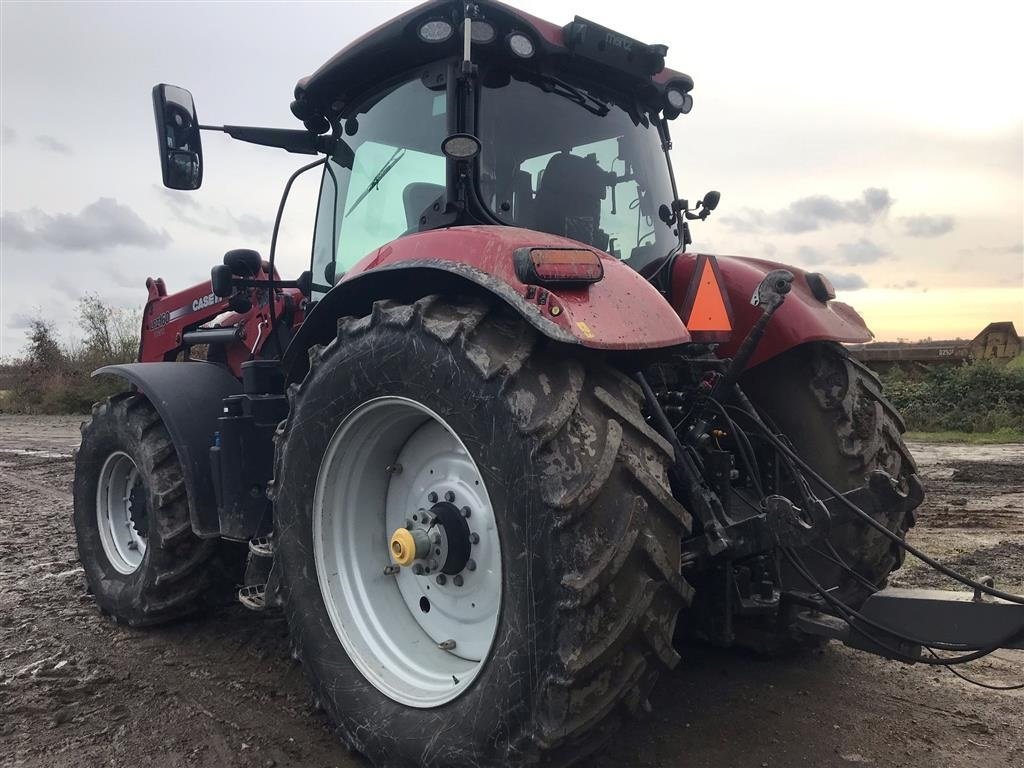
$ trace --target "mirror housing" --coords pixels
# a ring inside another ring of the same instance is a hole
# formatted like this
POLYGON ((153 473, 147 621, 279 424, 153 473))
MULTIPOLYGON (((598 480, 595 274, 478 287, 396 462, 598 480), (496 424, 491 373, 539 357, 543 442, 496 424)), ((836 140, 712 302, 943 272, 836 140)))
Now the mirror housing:
POLYGON ((719 191, 713 190, 707 193, 702 200, 702 206, 704 210, 709 212, 715 210, 719 204, 721 195, 719 191))
POLYGON ((193 99, 189 91, 173 85, 159 84, 154 87, 152 92, 163 183, 167 188, 179 190, 195 190, 201 186, 203 170, 200 130, 193 99))

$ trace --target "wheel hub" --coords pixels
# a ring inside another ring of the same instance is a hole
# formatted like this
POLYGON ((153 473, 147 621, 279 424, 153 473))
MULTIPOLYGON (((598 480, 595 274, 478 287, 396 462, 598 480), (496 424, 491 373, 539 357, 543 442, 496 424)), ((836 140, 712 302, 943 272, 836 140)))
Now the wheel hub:
POLYGON ((133 573, 141 564, 146 552, 148 525, 148 504, 146 500, 146 490, 135 462, 129 455, 121 451, 115 451, 105 460, 99 475, 96 498, 96 513, 101 545, 109 563, 118 572, 125 575, 133 573))
POLYGON ((488 659, 498 623, 502 597, 501 549, 494 512, 482 476, 463 442, 439 415, 415 401, 398 397, 383 397, 363 403, 342 421, 329 445, 320 468, 314 502, 314 551, 320 585, 331 621, 350 658, 373 685, 394 700, 415 707, 434 707, 450 701, 464 692, 488 659))
MULTIPOLYGON (((466 569, 475 570, 475 563, 470 556, 473 543, 479 541, 479 536, 471 531, 466 519, 471 512, 469 506, 461 509, 450 501, 436 503, 428 510, 421 508, 414 513, 404 527, 396 529, 392 535, 389 546, 390 554, 396 565, 404 568, 411 567, 415 575, 428 577, 437 572, 447 575, 461 575, 466 569)), ((454 493, 449 492, 449 496, 454 497, 454 493)))

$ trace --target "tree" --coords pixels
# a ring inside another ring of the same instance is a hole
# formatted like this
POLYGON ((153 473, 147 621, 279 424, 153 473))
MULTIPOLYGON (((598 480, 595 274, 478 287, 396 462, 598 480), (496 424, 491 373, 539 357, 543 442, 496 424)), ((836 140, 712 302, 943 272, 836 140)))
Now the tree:
POLYGON ((84 334, 84 351, 91 362, 106 364, 129 362, 136 358, 138 349, 138 337, 139 313, 135 311, 115 308, 103 301, 97 294, 87 293, 80 299, 78 307, 79 325, 84 334))
POLYGON ((34 366, 39 366, 54 370, 62 368, 66 361, 64 353, 56 338, 52 323, 41 316, 38 316, 30 321, 29 340, 26 351, 30 363, 34 366))

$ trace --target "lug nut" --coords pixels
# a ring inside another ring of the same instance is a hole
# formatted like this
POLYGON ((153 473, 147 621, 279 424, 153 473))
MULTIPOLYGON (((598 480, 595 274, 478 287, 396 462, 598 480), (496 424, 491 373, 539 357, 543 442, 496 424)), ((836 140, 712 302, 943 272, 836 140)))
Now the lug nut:
POLYGON ((475 571, 477 566, 475 560, 469 559, 466 564, 466 569, 470 571, 475 571))
POLYGON ((428 567, 430 570, 434 570, 438 568, 438 563, 435 559, 431 558, 428 562, 428 567))
POLYGON ((461 508, 461 513, 464 518, 469 518, 471 515, 471 510, 469 506, 465 506, 461 508))
POLYGON ((474 532, 471 532, 469 538, 471 544, 475 545, 479 543, 480 538, 478 534, 474 532))
POLYGON ((438 585, 444 586, 447 581, 446 575, 442 573, 437 575, 435 580, 438 585))
POLYGON ((456 587, 462 587, 464 582, 462 575, 458 574, 453 577, 453 582, 456 587))
POLYGON ((400 570, 400 566, 392 564, 385 567, 383 571, 384 575, 393 575, 397 574, 400 570))
POLYGON ((423 575, 424 571, 423 565, 419 563, 415 563, 412 567, 413 574, 418 576, 423 575))
POLYGON ((438 500, 438 496, 436 492, 432 491, 428 493, 427 499, 431 503, 436 503, 438 500))
POLYGON ((456 497, 453 491, 450 490, 445 493, 445 500, 450 503, 454 502, 456 497))

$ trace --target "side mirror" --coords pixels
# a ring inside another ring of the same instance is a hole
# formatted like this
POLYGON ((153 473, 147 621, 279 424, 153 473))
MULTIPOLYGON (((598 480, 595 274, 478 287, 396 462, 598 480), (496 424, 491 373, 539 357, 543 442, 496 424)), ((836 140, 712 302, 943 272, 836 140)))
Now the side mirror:
POLYGON ((721 195, 719 191, 712 190, 705 195, 702 201, 702 206, 704 210, 709 212, 715 210, 719 204, 721 195))
POLYGON ((199 125, 192 96, 189 91, 173 85, 157 84, 153 89, 154 113, 157 131, 163 181, 166 187, 179 190, 196 190, 202 185, 202 154, 199 125))

